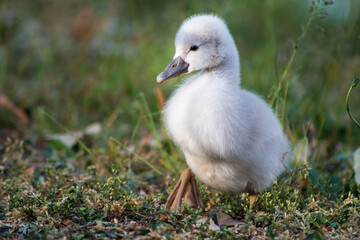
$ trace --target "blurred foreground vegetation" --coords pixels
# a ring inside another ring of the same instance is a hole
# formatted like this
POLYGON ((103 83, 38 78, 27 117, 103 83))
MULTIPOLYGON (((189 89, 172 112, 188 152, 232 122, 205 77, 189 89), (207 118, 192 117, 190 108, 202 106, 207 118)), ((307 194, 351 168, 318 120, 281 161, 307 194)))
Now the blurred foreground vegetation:
MULTIPOLYGON (((359 76, 360 62, 360 2, 355 0, 319 1, 277 1, 154 1, 15 1, 3 0, 0 4, 0 236, 11 238, 126 238, 183 237, 245 238, 263 236, 285 238, 359 237, 359 192, 354 179, 353 151, 360 146, 360 131, 350 120, 346 112, 345 99, 352 77, 359 76), (313 20, 300 42, 292 65, 274 107, 280 113, 285 108, 284 127, 294 148, 295 164, 284 173, 273 187, 261 195, 254 209, 248 209, 247 195, 231 196, 215 192, 202 185, 202 195, 207 204, 207 212, 187 208, 183 215, 162 210, 167 194, 179 174, 186 166, 182 154, 168 139, 161 123, 162 94, 166 100, 180 80, 174 79, 160 86, 156 85, 156 77, 170 61, 174 52, 173 40, 180 23, 192 14, 214 12, 226 21, 239 49, 242 68, 242 87, 258 93, 270 102, 306 23, 312 6, 316 8, 313 20), (213 232, 208 226, 216 211, 223 211, 235 218, 246 224, 213 232), (72 135, 77 135, 81 141, 73 142, 72 135), (207 219, 205 223, 198 224, 199 217, 207 219)), ((350 98, 350 104, 354 117, 360 119, 360 96, 358 88, 354 88, 350 98)))

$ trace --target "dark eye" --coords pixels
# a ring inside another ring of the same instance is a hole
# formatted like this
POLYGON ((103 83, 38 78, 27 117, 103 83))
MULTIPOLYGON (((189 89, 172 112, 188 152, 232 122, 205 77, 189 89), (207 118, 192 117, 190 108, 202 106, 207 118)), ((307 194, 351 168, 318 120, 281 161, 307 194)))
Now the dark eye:
POLYGON ((199 47, 195 45, 193 45, 190 47, 190 51, 194 51, 198 50, 199 47))

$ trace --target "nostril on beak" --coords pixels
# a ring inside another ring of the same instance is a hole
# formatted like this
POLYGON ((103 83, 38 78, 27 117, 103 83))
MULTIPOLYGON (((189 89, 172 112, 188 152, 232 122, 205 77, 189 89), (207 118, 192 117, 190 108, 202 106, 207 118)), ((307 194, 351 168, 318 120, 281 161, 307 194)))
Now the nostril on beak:
POLYGON ((175 63, 170 67, 174 68, 178 65, 175 63))

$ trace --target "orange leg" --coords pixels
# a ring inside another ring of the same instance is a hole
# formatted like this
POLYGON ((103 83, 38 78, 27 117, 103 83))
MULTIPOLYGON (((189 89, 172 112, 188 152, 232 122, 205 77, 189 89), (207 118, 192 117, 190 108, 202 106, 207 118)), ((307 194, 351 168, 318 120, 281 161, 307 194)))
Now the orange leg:
POLYGON ((180 178, 172 191, 169 196, 165 205, 165 210, 169 210, 174 211, 180 210, 181 204, 183 198, 185 203, 192 207, 204 207, 197 184, 196 183, 195 176, 189 168, 182 172, 180 178))
POLYGON ((251 193, 249 195, 249 200, 251 208, 252 207, 254 206, 256 200, 257 194, 251 193))

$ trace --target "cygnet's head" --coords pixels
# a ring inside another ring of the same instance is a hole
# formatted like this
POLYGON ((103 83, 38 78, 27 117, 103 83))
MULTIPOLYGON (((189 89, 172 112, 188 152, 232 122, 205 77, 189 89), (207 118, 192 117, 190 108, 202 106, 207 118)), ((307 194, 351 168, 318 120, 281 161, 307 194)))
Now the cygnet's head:
POLYGON ((197 70, 208 69, 213 69, 226 64, 239 65, 238 54, 234 42, 224 21, 215 15, 195 15, 184 21, 177 33, 175 40, 175 45, 176 51, 173 60, 157 78, 157 82, 160 83, 168 79, 179 76, 185 73, 190 73, 197 70))

